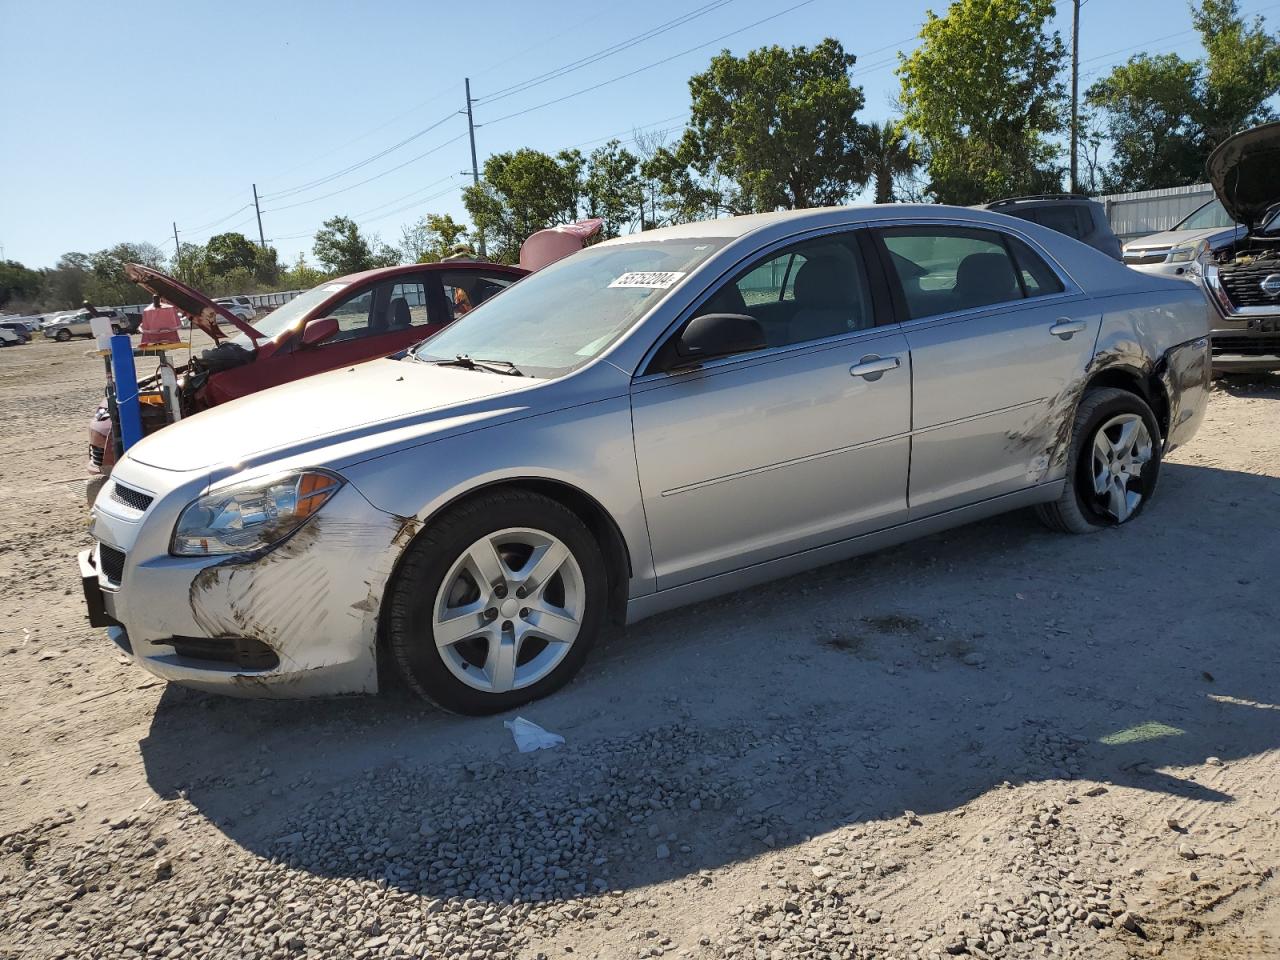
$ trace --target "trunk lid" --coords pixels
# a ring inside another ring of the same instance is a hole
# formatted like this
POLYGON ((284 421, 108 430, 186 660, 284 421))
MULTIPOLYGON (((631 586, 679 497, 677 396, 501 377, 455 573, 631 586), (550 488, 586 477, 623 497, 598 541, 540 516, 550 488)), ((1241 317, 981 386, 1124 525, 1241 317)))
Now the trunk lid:
POLYGON ((1280 181, 1275 174, 1280 168, 1280 121, 1261 125, 1241 132, 1223 141, 1211 154, 1206 163, 1206 171, 1217 195, 1232 218, 1255 229, 1261 226, 1268 210, 1280 201, 1280 181))
POLYGON ((218 327, 216 317, 221 316, 254 341, 267 339, 264 335, 223 306, 216 303, 205 295, 182 282, 151 268, 130 262, 124 269, 128 278, 149 292, 160 297, 190 317, 191 321, 216 341, 227 338, 218 327))

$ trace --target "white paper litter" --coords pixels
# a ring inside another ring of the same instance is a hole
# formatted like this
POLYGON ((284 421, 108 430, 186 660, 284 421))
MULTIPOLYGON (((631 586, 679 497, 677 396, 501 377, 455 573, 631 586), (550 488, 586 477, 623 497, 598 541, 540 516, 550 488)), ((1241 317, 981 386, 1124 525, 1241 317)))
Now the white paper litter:
POLYGON ((504 721, 504 726, 511 731, 519 752, 524 753, 546 748, 553 748, 565 743, 564 737, 546 730, 538 725, 521 717, 517 716, 514 720, 504 721))

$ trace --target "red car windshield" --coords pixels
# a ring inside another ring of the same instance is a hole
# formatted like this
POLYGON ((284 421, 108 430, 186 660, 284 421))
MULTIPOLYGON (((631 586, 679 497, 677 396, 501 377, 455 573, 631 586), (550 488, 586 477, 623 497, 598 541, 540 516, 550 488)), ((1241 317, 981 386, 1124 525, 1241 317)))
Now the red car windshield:
MULTIPOLYGON (((346 282, 328 281, 299 295, 260 319, 254 321, 255 328, 269 339, 274 339, 284 332, 295 329, 306 314, 325 300, 349 286, 346 282)), ((247 349, 253 348, 248 335, 241 334, 231 339, 247 349)))

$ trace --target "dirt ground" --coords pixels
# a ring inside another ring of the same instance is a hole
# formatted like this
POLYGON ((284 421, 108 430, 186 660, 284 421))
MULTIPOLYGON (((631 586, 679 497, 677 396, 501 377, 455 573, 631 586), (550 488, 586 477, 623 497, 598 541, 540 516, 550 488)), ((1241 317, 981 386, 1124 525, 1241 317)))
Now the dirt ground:
POLYGON ((1166 462, 1156 502, 1134 525, 1086 538, 1059 537, 1020 512, 654 619, 607 640, 571 687, 521 713, 567 739, 559 749, 519 755, 501 718, 465 719, 428 710, 397 689, 378 697, 303 703, 238 701, 171 688, 128 663, 84 618, 73 554, 88 543, 83 478, 87 422, 101 387, 100 363, 82 340, 0 350, 0 552, 3 691, 0 707, 0 957, 742 957, 1091 957, 1280 957, 1280 668, 1275 568, 1280 554, 1280 378, 1219 384, 1201 436, 1166 462))

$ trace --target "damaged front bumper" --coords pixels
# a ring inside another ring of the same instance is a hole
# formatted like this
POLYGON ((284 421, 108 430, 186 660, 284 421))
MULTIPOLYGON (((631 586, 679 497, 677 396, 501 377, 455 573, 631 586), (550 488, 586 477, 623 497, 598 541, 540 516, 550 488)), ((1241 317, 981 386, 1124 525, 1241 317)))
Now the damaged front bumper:
POLYGON ((1157 370, 1169 405, 1168 427, 1165 442, 1165 453, 1169 452, 1191 440, 1198 431, 1205 417, 1212 383, 1212 370, 1209 338, 1204 337, 1172 347, 1166 352, 1157 370))
POLYGON ((125 486, 134 505, 136 492, 153 495, 146 476, 136 477, 136 465, 126 458, 96 500, 91 528, 97 546, 79 556, 80 570, 91 624, 106 627, 111 640, 140 667, 163 679, 202 690, 240 696, 299 697, 363 693, 377 691, 376 647, 381 599, 403 531, 404 521, 371 506, 350 483, 287 541, 258 559, 174 557, 168 551, 174 520, 191 495, 158 496, 140 511, 112 495, 117 484, 125 486))

